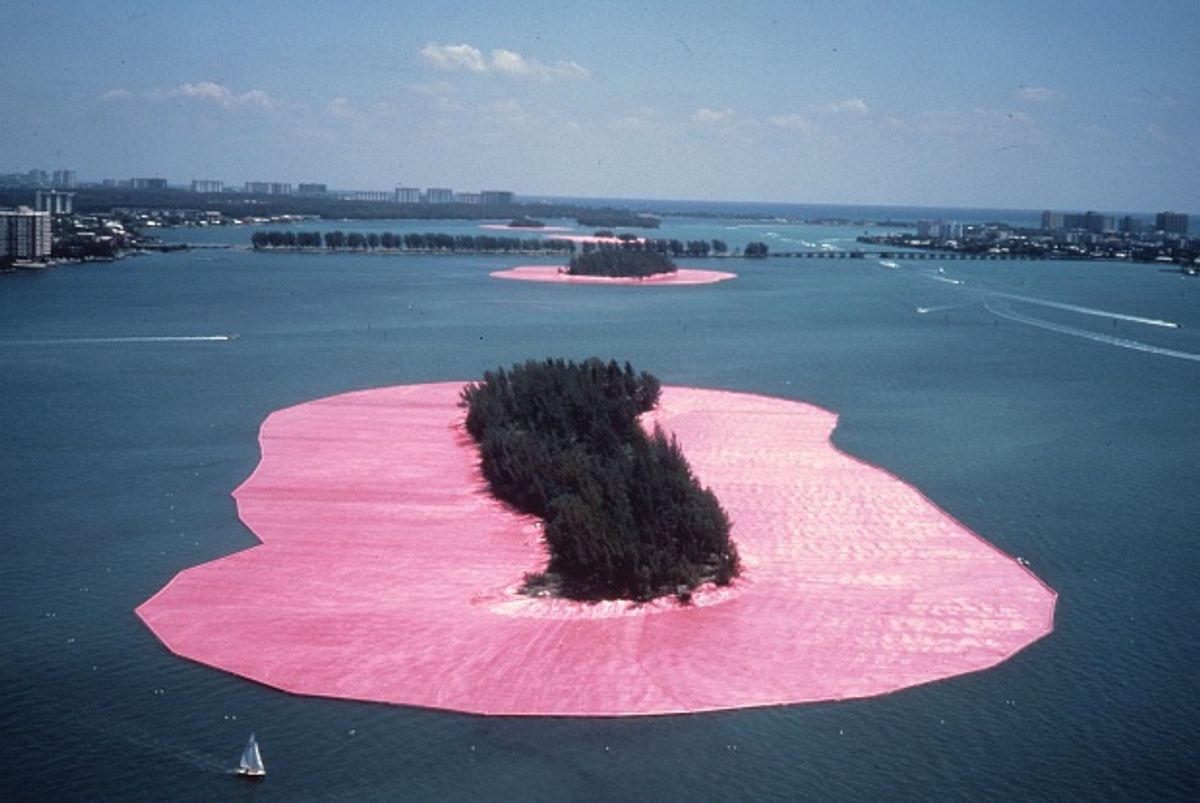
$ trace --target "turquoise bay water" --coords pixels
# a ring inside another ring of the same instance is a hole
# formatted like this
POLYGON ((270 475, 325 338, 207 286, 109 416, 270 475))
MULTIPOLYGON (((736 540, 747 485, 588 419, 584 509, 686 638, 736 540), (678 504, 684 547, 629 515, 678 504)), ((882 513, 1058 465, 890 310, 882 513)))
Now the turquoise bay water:
MULTIPOLYGON (((1150 266, 1090 263, 915 263, 891 270, 860 260, 710 261, 707 266, 740 271, 734 282, 702 287, 653 288, 554 286, 492 280, 487 273, 524 261, 498 258, 256 254, 242 251, 201 250, 0 277, 0 454, 4 557, 0 713, 5 731, 0 799, 541 800, 1187 800, 1200 785, 1197 612, 1199 453, 1200 333, 1200 283, 1150 266), (228 494, 257 464, 257 426, 273 409, 356 388, 462 378, 533 356, 624 358, 672 383, 728 388, 807 400, 839 412, 838 447, 901 475, 968 526, 1011 554, 1023 556, 1060 595, 1056 632, 994 670, 867 700, 653 719, 500 719, 292 696, 171 656, 132 612, 181 569, 253 545, 228 494), (271 776, 254 789, 226 775, 250 731, 257 732, 271 776), (1096 311, 1180 323, 1182 328, 1154 326, 1096 311), (235 334, 234 340, 173 340, 235 334)), ((766 230, 741 221, 682 219, 664 223, 664 236, 766 239, 766 230)), ((807 243, 854 237, 853 228, 789 226, 768 230, 807 243)), ((246 242, 249 229, 168 232, 190 243, 200 234, 246 242)), ((448 230, 457 224, 390 222, 377 230, 448 230)))

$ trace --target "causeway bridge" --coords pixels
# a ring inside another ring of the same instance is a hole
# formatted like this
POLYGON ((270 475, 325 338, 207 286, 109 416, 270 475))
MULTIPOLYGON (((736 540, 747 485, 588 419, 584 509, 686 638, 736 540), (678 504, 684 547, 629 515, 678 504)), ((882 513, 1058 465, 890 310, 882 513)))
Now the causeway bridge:
POLYGON ((1052 257, 1025 254, 923 251, 856 250, 825 250, 778 252, 769 252, 768 256, 774 258, 843 259, 891 260, 984 261, 1017 261, 1044 260, 1052 257))

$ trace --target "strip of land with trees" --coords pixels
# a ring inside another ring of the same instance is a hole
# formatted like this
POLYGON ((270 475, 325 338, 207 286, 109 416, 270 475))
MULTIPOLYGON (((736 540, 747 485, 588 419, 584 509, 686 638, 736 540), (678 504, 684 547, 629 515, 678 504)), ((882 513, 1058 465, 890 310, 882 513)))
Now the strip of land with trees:
MULTIPOLYGON (((497 235, 471 235, 428 232, 424 233, 361 232, 336 230, 324 232, 291 229, 271 230, 260 229, 251 234, 251 245, 255 250, 372 252, 377 251, 423 253, 476 253, 499 254, 509 253, 574 254, 578 251, 584 255, 623 252, 653 254, 643 262, 648 266, 666 266, 672 257, 700 258, 737 256, 724 240, 688 240, 640 237, 627 233, 615 234, 608 230, 597 230, 594 236, 611 242, 584 241, 580 243, 561 237, 540 238, 497 235)), ((747 257, 767 257, 767 246, 762 243, 749 243, 740 255, 747 257)), ((649 275, 638 273, 606 273, 598 269, 590 275, 649 275)), ((593 263, 598 266, 614 258, 601 256, 593 263)), ((668 272, 675 269, 663 267, 650 273, 668 272)), ((580 270, 571 272, 588 273, 588 262, 580 270)))

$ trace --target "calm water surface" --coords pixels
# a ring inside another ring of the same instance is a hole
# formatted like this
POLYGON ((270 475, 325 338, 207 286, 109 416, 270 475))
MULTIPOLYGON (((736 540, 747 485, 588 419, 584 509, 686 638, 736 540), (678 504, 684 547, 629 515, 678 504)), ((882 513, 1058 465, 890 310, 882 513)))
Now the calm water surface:
MULTIPOLYGON (((712 261, 742 274, 735 282, 696 288, 565 287, 492 280, 487 272, 520 263, 502 258, 267 255, 213 249, 0 277, 0 500, 2 507, 0 714, 0 799, 11 800, 1064 800, 1194 799, 1200 786, 1200 632, 1194 624, 1200 605, 1200 414, 1200 283, 1144 265, 914 262, 892 271, 868 261, 712 261), (474 377, 489 368, 534 356, 625 358, 670 382, 749 391, 811 401, 839 412, 838 446, 901 475, 999 548, 1023 556, 1060 595, 1056 632, 996 669, 869 700, 654 719, 495 719, 288 695, 170 655, 132 612, 178 571, 256 543, 237 519, 230 493, 257 463, 257 426, 274 409, 350 389, 474 377), (254 787, 226 774, 250 731, 257 732, 271 776, 254 787), (1045 303, 1181 323, 1177 330, 1045 303), (169 340, 237 333, 230 341, 169 340)), ((721 237, 732 245, 767 236, 739 221, 683 220, 665 224, 663 234, 721 237)), ((808 243, 854 237, 849 229, 790 226, 769 231, 808 243)), ((451 230, 443 224, 381 224, 379 230, 451 230)), ((247 241, 245 230, 205 235, 247 241)))

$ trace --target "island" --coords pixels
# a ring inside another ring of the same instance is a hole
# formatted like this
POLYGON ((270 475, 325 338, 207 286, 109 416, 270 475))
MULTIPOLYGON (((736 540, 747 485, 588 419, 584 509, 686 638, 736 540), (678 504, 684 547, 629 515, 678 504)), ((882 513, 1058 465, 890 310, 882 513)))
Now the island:
POLYGON ((522 215, 512 219, 507 226, 510 228, 545 228, 545 222, 531 217, 527 215, 522 215))
MULTIPOLYGON (((676 436, 697 476, 715 492, 731 521, 742 572, 729 586, 702 585, 685 606, 673 599, 581 601, 522 592, 521 578, 548 565, 542 522, 495 498, 480 470, 478 446, 465 430, 461 380, 350 391, 277 409, 261 424, 261 463, 234 493, 238 516, 259 541, 249 548, 184 569, 136 612, 167 648, 176 654, 288 692, 504 716, 644 716, 868 697, 996 666, 1052 631, 1056 594, 1033 575, 1027 563, 1000 552, 898 477, 839 451, 830 440, 838 415, 798 401, 724 390, 663 385, 657 406, 640 419, 676 436)), ((1031 671, 1050 655, 1036 648, 1022 671, 1031 671)), ((974 680, 956 693, 979 688, 974 680)))
POLYGON ((479 445, 482 471, 494 495, 520 511, 541 518, 550 561, 543 572, 526 575, 525 587, 528 593, 548 593, 576 600, 630 599, 641 602, 672 594, 686 604, 697 586, 709 582, 726 586, 739 572, 738 552, 729 535, 729 519, 711 491, 701 487, 676 441, 656 426, 648 435, 638 417, 656 407, 662 385, 652 374, 635 372, 631 365, 591 358, 579 363, 561 360, 529 361, 485 374, 482 382, 467 384, 462 393, 466 429, 479 445))
POLYGON ((664 253, 651 250, 638 250, 627 247, 603 247, 571 256, 566 272, 573 276, 629 277, 640 278, 677 272, 677 267, 671 258, 664 253))

